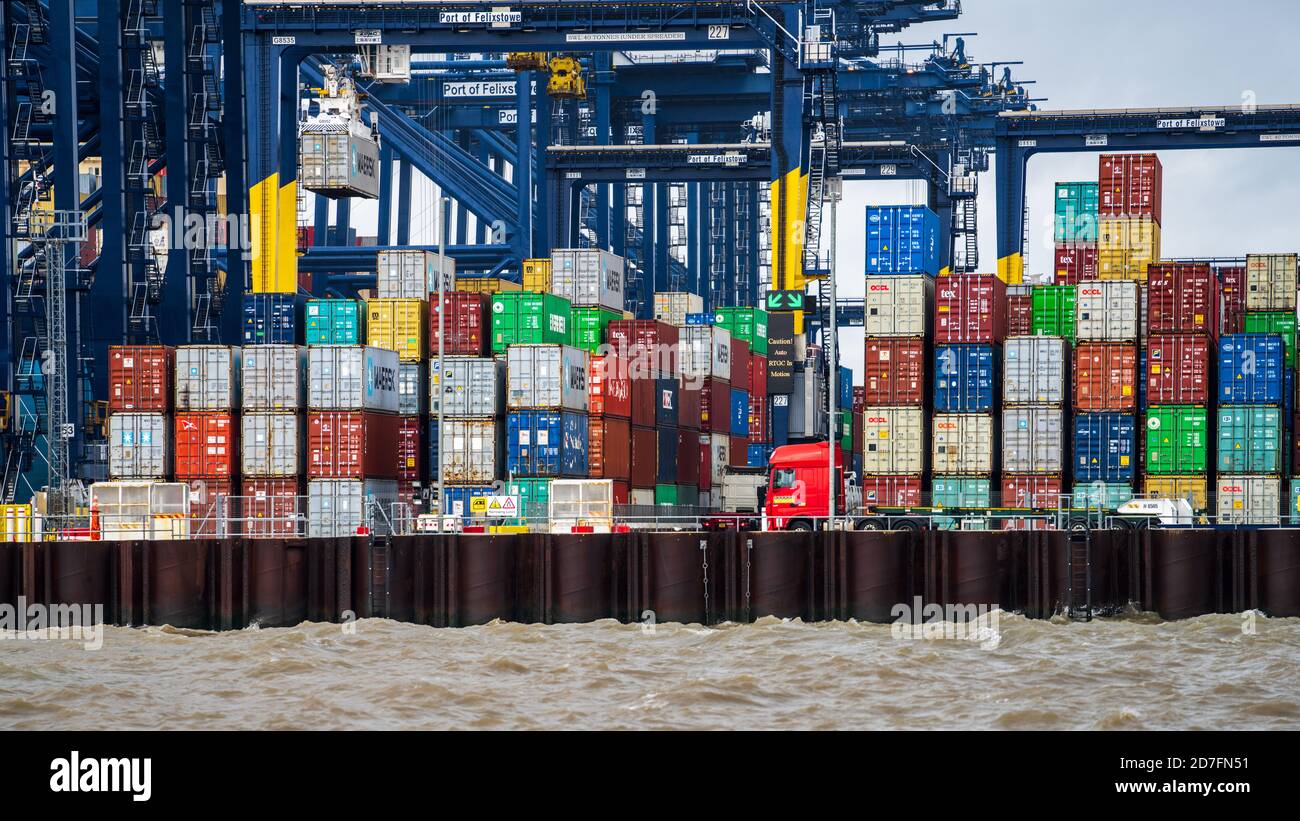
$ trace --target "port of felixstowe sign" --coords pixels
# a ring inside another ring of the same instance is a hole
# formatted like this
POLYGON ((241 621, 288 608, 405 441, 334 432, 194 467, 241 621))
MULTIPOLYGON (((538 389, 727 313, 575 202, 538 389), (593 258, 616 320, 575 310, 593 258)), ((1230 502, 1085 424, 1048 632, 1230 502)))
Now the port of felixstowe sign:
POLYGON ((1222 117, 1203 116, 1198 118, 1187 118, 1159 119, 1156 123, 1157 129, 1189 129, 1212 130, 1226 126, 1226 119, 1222 117))
POLYGON ((440 12, 439 21, 444 24, 459 25, 484 25, 496 28, 503 28, 522 23, 522 13, 505 8, 495 8, 489 11, 446 11, 440 12))

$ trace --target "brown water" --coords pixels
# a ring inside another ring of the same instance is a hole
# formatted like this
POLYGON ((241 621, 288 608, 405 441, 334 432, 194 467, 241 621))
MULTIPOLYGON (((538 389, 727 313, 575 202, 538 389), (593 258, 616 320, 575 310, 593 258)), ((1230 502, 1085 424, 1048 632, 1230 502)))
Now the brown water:
POLYGON ((0 729, 332 729, 336 728, 645 729, 698 728, 865 729, 927 728, 986 729, 1300 729, 1300 619, 1257 619, 1254 636, 1242 634, 1242 616, 1211 616, 1167 624, 1147 615, 1088 623, 1053 623, 1001 615, 999 645, 991 650, 972 640, 898 640, 887 626, 850 623, 808 624, 775 620, 715 628, 659 624, 652 633, 612 622, 551 626, 498 623, 467 629, 438 629, 379 620, 358 621, 351 636, 338 625, 307 623, 288 629, 252 629, 222 634, 159 628, 105 628, 103 649, 88 651, 75 641, 0 641, 0 729))

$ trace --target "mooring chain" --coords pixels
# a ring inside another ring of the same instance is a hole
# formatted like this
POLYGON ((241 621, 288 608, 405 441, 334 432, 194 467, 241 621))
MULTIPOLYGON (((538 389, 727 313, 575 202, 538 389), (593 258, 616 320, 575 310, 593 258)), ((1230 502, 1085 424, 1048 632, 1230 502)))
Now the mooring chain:
POLYGON ((699 548, 701 552, 704 590, 704 601, 706 622, 709 621, 709 617, 711 613, 709 606, 709 578, 708 574, 709 566, 707 559, 707 540, 700 540, 699 544, 699 548))

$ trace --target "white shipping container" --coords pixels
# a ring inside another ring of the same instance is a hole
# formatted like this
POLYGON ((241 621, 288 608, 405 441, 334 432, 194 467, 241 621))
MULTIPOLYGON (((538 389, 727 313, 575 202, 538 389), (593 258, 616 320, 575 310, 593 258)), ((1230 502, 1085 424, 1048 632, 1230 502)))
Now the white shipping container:
POLYGON ((429 414, 436 417, 441 401, 445 416, 470 417, 496 417, 505 415, 505 363, 494 358, 448 357, 441 368, 437 360, 429 361, 429 414))
POLYGON ((171 472, 171 419, 164 414, 142 413, 117 413, 108 416, 109 460, 109 475, 116 479, 139 478, 164 478, 171 472))
POLYGON ((654 507, 654 489, 640 489, 634 488, 629 491, 629 504, 635 506, 654 507))
POLYGON ((864 475, 919 475, 924 472, 926 448, 924 410, 918 407, 866 407, 863 413, 864 475))
POLYGON ((794 369, 793 390, 788 400, 789 414, 789 431, 791 436, 810 438, 826 438, 828 434, 827 396, 825 381, 815 367, 805 364, 794 369))
POLYGON ((922 275, 902 276, 871 276, 866 278, 864 307, 866 336, 901 337, 917 337, 926 336, 932 324, 934 288, 934 282, 930 277, 922 275))
POLYGON ((604 307, 620 312, 624 310, 624 262, 622 258, 600 249, 554 249, 552 253, 551 292, 569 300, 574 307, 604 307))
MULTIPOLYGON (((457 419, 447 418, 441 440, 444 482, 460 484, 490 484, 503 476, 503 446, 505 439, 498 419, 457 419)), ((438 472, 435 464, 433 472, 438 472)))
POLYGON ((305 407, 307 352, 305 347, 289 345, 248 345, 243 347, 241 357, 241 381, 242 407, 245 412, 297 411, 305 407))
POLYGON ((1069 346, 1065 338, 1039 336, 1010 338, 1004 343, 1003 400, 1007 403, 1036 404, 1059 404, 1067 401, 1072 384, 1069 346))
POLYGON ((1007 473, 1024 474, 1062 474, 1064 470, 1066 438, 1064 412, 1058 408, 1031 406, 1004 409, 1002 420, 1002 470, 1007 473))
POLYGON ((241 419, 241 465, 242 475, 247 478, 296 477, 305 466, 300 461, 300 455, 305 448, 305 430, 302 416, 291 413, 266 413, 246 414, 241 419))
POLYGON ((1280 512, 1282 508, 1282 494, 1281 481, 1278 477, 1260 476, 1225 476, 1218 479, 1216 500, 1219 524, 1275 525, 1280 523, 1280 512))
POLYGON ((425 366, 418 362, 403 362, 399 364, 398 381, 399 415, 419 415, 423 413, 424 400, 427 394, 424 385, 425 366))
POLYGON ((996 451, 994 420, 992 414, 937 414, 934 418, 932 469, 935 475, 956 476, 990 476, 994 471, 994 455, 996 451))
POLYGON ((440 274, 445 292, 455 291, 456 279, 456 260, 431 251, 415 250, 396 251, 383 251, 378 254, 378 275, 376 291, 378 298, 391 298, 428 300, 429 294, 438 292, 440 274))
POLYGON ((714 487, 720 488, 724 482, 726 468, 730 461, 730 437, 725 434, 713 433, 709 435, 710 441, 710 475, 714 487))
POLYGON ((560 345, 510 345, 507 350, 507 399, 509 409, 564 409, 583 412, 588 411, 588 376, 587 353, 581 349, 560 345))
POLYGON ((154 540, 172 540, 189 538, 190 490, 186 484, 143 481, 111 481, 94 483, 90 488, 91 508, 97 512, 99 527, 99 539, 109 541, 149 539, 154 540))
POLYGON ((179 346, 176 351, 175 407, 178 412, 195 411, 232 411, 239 408, 240 349, 226 346, 207 345, 179 346))
POLYGON ((334 197, 353 196, 374 199, 379 195, 379 148, 362 124, 356 131, 336 118, 321 118, 305 125, 301 130, 299 180, 306 190, 334 197))
POLYGON ((727 381, 731 380, 731 336, 729 331, 720 327, 705 325, 694 325, 681 328, 679 334, 678 372, 683 376, 696 379, 714 377, 727 381))
POLYGON ((398 497, 398 484, 395 480, 372 479, 361 480, 347 479, 316 479, 308 482, 308 509, 307 538, 338 538, 355 536, 363 525, 369 523, 376 534, 386 535, 389 529, 386 523, 393 518, 393 507, 398 497), (382 509, 384 515, 367 516, 367 501, 372 501, 382 509))
POLYGON ((1246 285, 1246 311, 1269 311, 1274 312, 1295 310, 1297 306, 1297 254, 1261 254, 1247 256, 1246 285))
POLYGON ((654 319, 670 325, 681 327, 686 325, 686 315, 703 313, 703 300, 701 296, 686 292, 663 292, 654 294, 654 319))
POLYGON ((324 411, 335 410, 369 410, 397 414, 399 407, 398 378, 399 360, 397 352, 385 349, 359 346, 313 346, 308 349, 308 406, 310 410, 324 411))
POLYGON ((1134 341, 1138 339, 1139 288, 1137 282, 1115 280, 1080 283, 1077 287, 1076 316, 1076 338, 1081 341, 1134 341))

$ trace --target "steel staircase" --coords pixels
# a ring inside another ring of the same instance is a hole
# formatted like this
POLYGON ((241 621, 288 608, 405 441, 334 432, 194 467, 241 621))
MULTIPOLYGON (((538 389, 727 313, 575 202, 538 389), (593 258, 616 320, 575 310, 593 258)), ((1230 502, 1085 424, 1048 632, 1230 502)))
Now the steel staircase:
POLYGON ((1066 616, 1073 620, 1092 621, 1092 547, 1091 528, 1067 530, 1067 570, 1068 584, 1066 608, 1066 616))

